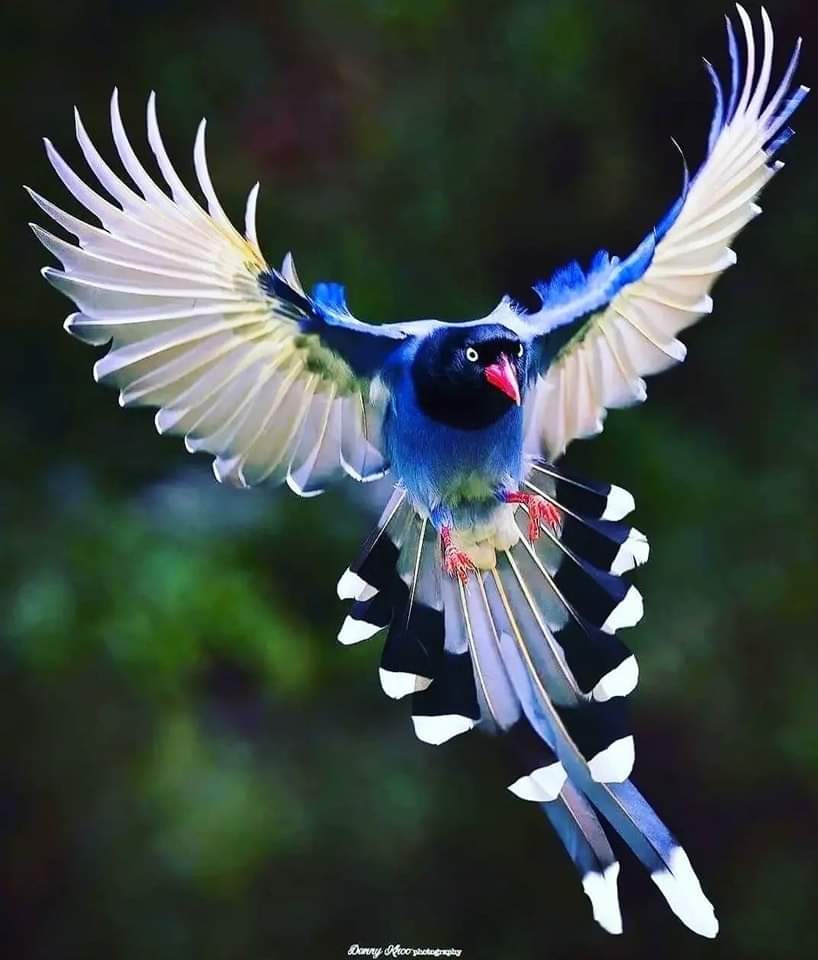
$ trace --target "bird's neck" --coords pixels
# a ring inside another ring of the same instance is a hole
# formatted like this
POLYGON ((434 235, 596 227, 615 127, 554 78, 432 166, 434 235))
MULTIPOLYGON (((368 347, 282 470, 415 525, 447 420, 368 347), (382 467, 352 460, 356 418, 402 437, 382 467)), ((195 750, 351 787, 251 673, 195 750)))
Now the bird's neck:
POLYGON ((417 405, 424 415, 436 422, 461 430, 482 430, 494 425, 515 411, 515 404, 501 392, 491 387, 470 393, 459 389, 445 379, 438 378, 423 370, 412 370, 412 377, 417 405))

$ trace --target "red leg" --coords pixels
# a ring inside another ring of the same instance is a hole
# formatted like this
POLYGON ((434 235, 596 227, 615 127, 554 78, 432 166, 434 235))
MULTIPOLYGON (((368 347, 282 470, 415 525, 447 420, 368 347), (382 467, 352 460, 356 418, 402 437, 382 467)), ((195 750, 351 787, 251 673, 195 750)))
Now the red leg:
POLYGON ((547 524, 554 532, 558 532, 562 519, 561 513, 558 508, 548 501, 538 495, 516 492, 506 492, 502 498, 508 503, 518 503, 524 505, 529 515, 529 524, 528 537, 533 544, 539 537, 541 524, 547 524))
POLYGON ((449 575, 457 578, 464 584, 468 581, 469 574, 476 568, 468 554, 457 549, 453 544, 451 526, 445 525, 440 528, 443 557, 443 569, 449 575))

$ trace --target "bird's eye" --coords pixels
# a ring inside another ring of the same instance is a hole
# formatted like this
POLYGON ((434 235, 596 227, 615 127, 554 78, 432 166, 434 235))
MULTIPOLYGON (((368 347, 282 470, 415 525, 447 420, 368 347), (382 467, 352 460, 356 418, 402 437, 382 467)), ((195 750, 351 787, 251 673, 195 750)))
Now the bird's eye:
POLYGON ((468 347, 466 350, 466 355, 467 359, 471 362, 477 362, 479 358, 478 353, 476 349, 472 347, 468 347))
POLYGON ((522 358, 524 353, 524 347, 522 343, 521 342, 518 346, 517 355, 518 358, 522 358))

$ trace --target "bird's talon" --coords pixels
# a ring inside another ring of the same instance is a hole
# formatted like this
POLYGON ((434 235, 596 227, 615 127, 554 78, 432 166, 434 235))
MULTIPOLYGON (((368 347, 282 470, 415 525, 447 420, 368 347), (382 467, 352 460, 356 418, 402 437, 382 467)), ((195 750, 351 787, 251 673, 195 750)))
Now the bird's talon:
POLYGON ((465 585, 471 572, 476 569, 472 560, 468 553, 457 549, 453 544, 451 530, 445 526, 441 532, 441 538, 443 550, 443 568, 445 573, 458 579, 465 585))
POLYGON ((535 543, 539 537, 543 526, 548 526, 554 533, 558 533, 562 522, 561 512, 555 505, 538 495, 522 493, 508 493, 505 497, 506 502, 523 504, 529 516, 528 537, 531 543, 535 543))
POLYGON ((467 553, 455 550, 451 550, 444 553, 444 570, 448 575, 459 579, 461 583, 465 584, 470 574, 475 568, 471 559, 467 553))

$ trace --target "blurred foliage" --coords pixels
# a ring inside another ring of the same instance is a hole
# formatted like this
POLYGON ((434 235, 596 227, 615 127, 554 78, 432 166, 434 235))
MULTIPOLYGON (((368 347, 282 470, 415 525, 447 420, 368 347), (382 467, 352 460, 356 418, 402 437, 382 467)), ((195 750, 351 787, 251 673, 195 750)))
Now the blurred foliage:
MULTIPOLYGON (((76 102, 102 147, 109 91, 117 83, 135 143, 145 93, 156 88, 165 138, 184 171, 198 115, 208 115, 210 165, 227 209, 239 212, 248 186, 261 178, 260 236, 271 260, 293 248, 304 279, 342 278, 358 315, 375 319, 482 316, 505 291, 526 301, 531 283, 574 255, 587 258, 598 245, 626 252, 670 202, 680 181, 674 134, 696 162, 707 127, 711 95, 698 57, 722 63, 721 4, 532 0, 474 4, 418 0, 91 3, 65 0, 4 11, 0 68, 6 91, 2 247, 6 269, 0 422, 6 458, 0 482, 2 639, 0 646, 4 955, 19 958, 215 958, 342 957, 351 943, 457 946, 470 958, 655 957, 795 958, 818 950, 814 839, 818 818, 818 545, 817 350, 818 148, 812 103, 800 114, 786 172, 764 195, 768 214, 739 241, 740 264, 718 286, 716 316, 688 333, 689 362, 653 383, 648 406, 610 416, 604 436, 569 451, 573 468, 632 489, 654 552, 639 582, 648 601, 645 621, 630 637, 643 668, 634 708, 639 735, 638 781, 683 840, 723 921, 719 940, 703 944, 680 927, 629 856, 622 877, 626 934, 615 940, 596 929, 572 868, 537 810, 503 791, 507 771, 494 743, 475 735, 433 751, 412 738, 406 709, 379 694, 375 646, 341 650, 333 640, 343 612, 333 585, 370 523, 360 493, 343 489, 306 504, 279 490, 241 494, 216 487, 206 465, 154 434, 148 412, 124 412, 90 380, 88 349, 60 334, 59 320, 70 308, 36 276, 45 256, 23 226, 35 212, 18 185, 24 181, 71 209, 37 141, 45 132, 75 161, 70 108, 76 102)), ((818 33, 813 0, 769 0, 781 50, 805 32, 804 82, 814 81, 818 33)))

